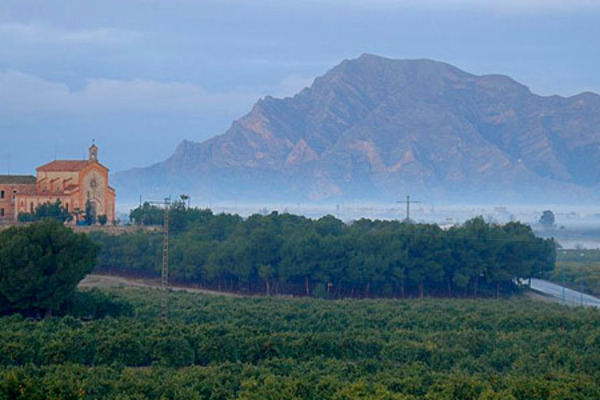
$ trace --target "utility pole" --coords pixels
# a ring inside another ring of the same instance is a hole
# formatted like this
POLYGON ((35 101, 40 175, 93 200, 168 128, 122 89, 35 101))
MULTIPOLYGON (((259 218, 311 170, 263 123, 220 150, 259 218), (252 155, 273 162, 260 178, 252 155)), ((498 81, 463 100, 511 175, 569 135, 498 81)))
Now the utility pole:
POLYGON ((562 301, 564 304, 566 300, 565 291, 565 274, 564 265, 562 265, 561 267, 561 271, 562 289, 562 301))
POLYGON ((171 202, 171 198, 167 197, 161 202, 151 201, 147 203, 158 205, 162 205, 164 208, 163 239, 163 251, 161 277, 161 288, 162 292, 161 301, 161 320, 166 321, 168 314, 168 303, 167 299, 168 287, 168 268, 169 228, 169 214, 171 202))
POLYGON ((583 306, 583 291, 584 289, 583 274, 581 270, 579 271, 580 279, 580 305, 583 306))
POLYGON ((406 217, 405 222, 410 223, 410 204, 418 204, 422 202, 420 201, 411 201, 409 195, 407 195, 405 201, 397 201, 397 203, 405 203, 406 205, 406 217))

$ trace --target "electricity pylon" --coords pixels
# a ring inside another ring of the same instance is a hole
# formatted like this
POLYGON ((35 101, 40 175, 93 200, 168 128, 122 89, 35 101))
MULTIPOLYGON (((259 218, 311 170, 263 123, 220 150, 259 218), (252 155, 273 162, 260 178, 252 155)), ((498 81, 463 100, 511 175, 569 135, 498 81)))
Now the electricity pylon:
POLYGON ((418 204, 422 202, 420 201, 411 201, 409 195, 407 195, 405 201, 397 201, 397 203, 405 203, 406 205, 406 217, 405 222, 409 223, 411 222, 410 217, 410 204, 418 204))
POLYGON ((147 202, 151 204, 160 205, 164 207, 163 239, 163 251, 161 277, 161 288, 162 292, 161 301, 161 320, 166 321, 168 313, 168 303, 167 299, 168 287, 168 273, 169 269, 168 265, 169 233, 169 214, 171 202, 171 198, 169 197, 160 202, 154 201, 147 202))

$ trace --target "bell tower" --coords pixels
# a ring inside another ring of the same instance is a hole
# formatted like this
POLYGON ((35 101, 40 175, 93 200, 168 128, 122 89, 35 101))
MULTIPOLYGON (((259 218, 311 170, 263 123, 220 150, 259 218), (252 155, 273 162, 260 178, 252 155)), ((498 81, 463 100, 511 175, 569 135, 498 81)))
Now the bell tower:
POLYGON ((98 162, 98 147, 93 143, 91 147, 89 149, 89 154, 88 161, 93 162, 98 162))

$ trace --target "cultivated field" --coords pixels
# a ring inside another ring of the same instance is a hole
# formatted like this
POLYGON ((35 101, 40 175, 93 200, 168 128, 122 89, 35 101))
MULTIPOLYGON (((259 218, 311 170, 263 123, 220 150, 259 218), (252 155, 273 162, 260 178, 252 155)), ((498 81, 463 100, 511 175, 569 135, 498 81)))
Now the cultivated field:
POLYGON ((80 295, 81 304, 72 308, 74 316, 58 317, 37 321, 14 316, 0 319, 0 398, 21 399, 169 399, 567 399, 600 399, 600 310, 572 308, 520 298, 477 300, 338 300, 254 298, 239 298, 180 292, 169 294, 169 319, 165 322, 160 321, 160 291, 146 288, 109 288, 80 295))

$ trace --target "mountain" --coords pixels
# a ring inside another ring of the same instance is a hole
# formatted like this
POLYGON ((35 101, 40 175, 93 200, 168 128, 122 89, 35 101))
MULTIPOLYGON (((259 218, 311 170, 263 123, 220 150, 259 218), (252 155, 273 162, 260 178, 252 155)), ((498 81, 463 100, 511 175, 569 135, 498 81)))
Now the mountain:
POLYGON ((600 180, 600 96, 588 92, 569 97, 535 95, 525 86, 503 75, 473 75, 447 64, 429 60, 394 60, 367 54, 356 59, 344 61, 291 98, 277 99, 269 97, 259 100, 248 114, 234 122, 226 132, 201 143, 183 141, 170 158, 153 166, 119 173, 114 177, 120 198, 136 198, 141 192, 147 196, 162 196, 166 193, 186 193, 199 200, 265 201, 288 200, 371 200, 392 201, 410 193, 436 201, 531 201, 552 202, 585 200, 596 201, 600 180))

